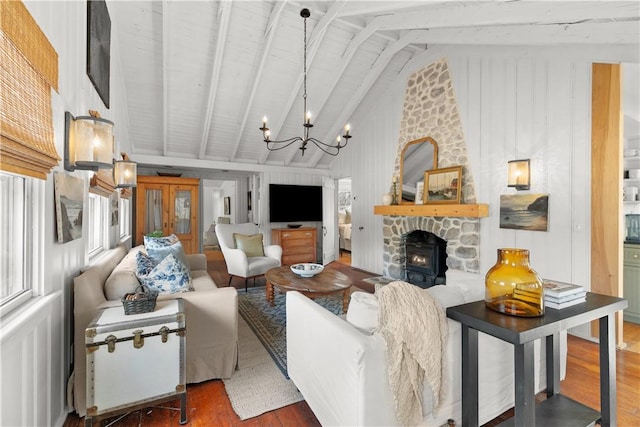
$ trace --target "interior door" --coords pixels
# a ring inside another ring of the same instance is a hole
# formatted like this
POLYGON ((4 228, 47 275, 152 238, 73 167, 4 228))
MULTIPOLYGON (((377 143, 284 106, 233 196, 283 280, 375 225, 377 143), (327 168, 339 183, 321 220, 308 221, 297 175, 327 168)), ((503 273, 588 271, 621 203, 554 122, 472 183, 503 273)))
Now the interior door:
POLYGON ((336 230, 336 218, 337 214, 336 205, 336 187, 334 179, 327 177, 323 177, 323 231, 322 242, 323 264, 325 265, 337 259, 336 255, 338 251, 338 240, 336 230))
POLYGON ((168 219, 169 219, 169 195, 167 186, 160 184, 143 183, 138 186, 137 206, 143 207, 137 215, 136 236, 136 244, 143 244, 143 237, 155 231, 160 231, 163 235, 167 235, 170 230, 168 219))
POLYGON ((173 204, 170 211, 170 230, 178 237, 187 253, 195 253, 196 249, 193 247, 196 242, 193 241, 194 232, 194 227, 198 226, 196 220, 197 208, 194 186, 171 185, 170 190, 170 199, 173 204))

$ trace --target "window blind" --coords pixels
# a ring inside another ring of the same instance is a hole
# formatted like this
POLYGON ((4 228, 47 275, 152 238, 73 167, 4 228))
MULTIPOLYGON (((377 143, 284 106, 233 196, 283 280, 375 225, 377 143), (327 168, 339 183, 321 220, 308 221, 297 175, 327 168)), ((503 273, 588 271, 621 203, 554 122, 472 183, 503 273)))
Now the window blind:
POLYGON ((48 40, 22 2, 16 1, 0 1, 0 169, 6 171, 43 179, 59 162, 60 158, 55 148, 53 133, 51 98, 51 87, 57 91, 58 71, 58 56, 48 40))
POLYGON ((89 192, 102 196, 106 197, 110 197, 111 193, 115 190, 115 184, 113 178, 113 171, 110 169, 101 169, 94 174, 90 180, 89 192))

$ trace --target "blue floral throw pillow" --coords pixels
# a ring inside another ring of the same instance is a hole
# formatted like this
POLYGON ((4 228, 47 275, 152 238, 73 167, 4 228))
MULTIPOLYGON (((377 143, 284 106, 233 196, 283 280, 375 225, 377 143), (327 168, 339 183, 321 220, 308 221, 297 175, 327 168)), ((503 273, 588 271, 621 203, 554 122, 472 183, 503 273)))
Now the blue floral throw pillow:
POLYGON ((146 251, 149 257, 153 259, 158 263, 164 259, 167 255, 172 254, 186 267, 189 268, 189 266, 183 246, 177 237, 173 234, 169 236, 157 238, 146 236, 144 238, 146 251))
POLYGON ((148 236, 144 236, 144 245, 146 249, 154 249, 173 245, 174 244, 179 241, 178 237, 174 234, 168 236, 156 237, 148 236))
POLYGON ((167 293, 171 294, 181 292, 186 292, 190 291, 191 278, 189 269, 172 254, 169 254, 146 275, 139 277, 142 284, 147 286, 150 290, 155 290, 161 293, 167 293))
POLYGON ((138 251, 136 254, 136 269, 135 274, 139 280, 143 277, 148 275, 158 263, 151 258, 145 253, 142 251, 138 251))

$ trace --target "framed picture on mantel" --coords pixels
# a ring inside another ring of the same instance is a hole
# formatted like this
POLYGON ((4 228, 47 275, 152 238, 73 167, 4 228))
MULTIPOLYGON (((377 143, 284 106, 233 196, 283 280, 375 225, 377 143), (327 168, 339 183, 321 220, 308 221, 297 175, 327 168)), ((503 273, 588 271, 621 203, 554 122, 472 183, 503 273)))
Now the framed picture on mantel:
POLYGON ((424 176, 424 204, 460 204, 461 196, 462 170, 462 166, 455 166, 451 167, 425 171, 424 176))

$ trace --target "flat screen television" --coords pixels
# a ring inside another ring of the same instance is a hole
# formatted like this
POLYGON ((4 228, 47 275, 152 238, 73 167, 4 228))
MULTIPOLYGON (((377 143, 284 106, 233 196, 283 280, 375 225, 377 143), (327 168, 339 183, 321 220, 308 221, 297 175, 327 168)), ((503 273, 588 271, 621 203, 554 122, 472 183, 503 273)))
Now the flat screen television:
POLYGON ((269 206, 270 222, 320 221, 323 219, 322 198, 322 186, 296 185, 270 184, 269 189, 269 206))

